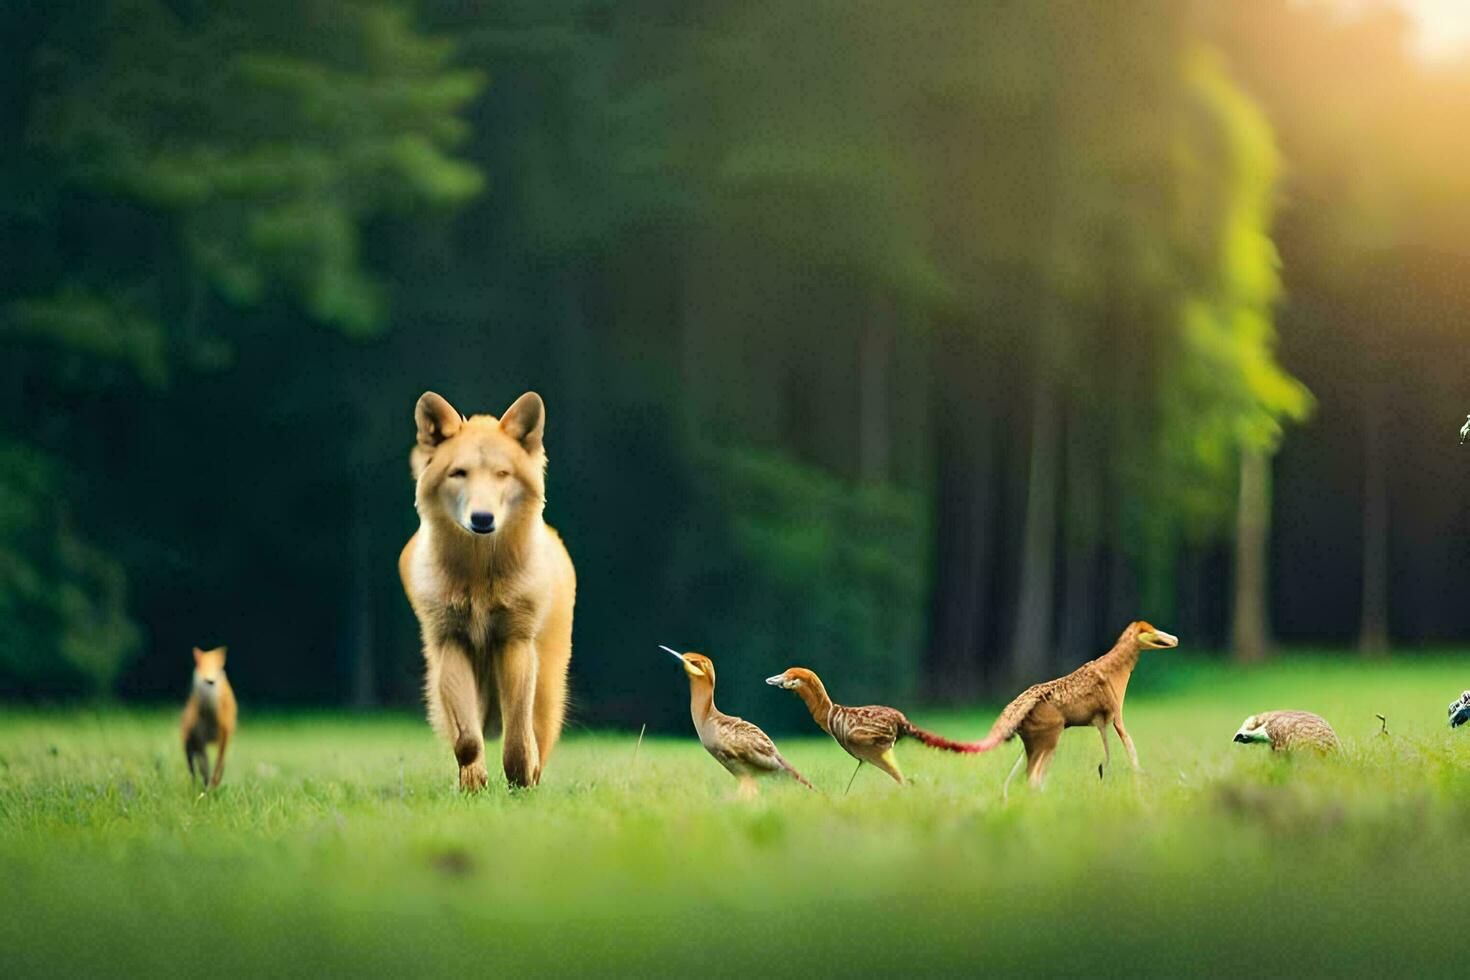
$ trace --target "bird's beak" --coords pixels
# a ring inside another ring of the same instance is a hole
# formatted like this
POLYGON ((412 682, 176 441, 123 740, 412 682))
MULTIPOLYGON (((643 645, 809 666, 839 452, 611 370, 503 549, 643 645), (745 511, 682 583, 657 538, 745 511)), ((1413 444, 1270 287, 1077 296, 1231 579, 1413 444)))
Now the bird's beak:
POLYGON ((1269 743, 1271 739, 1262 725, 1252 730, 1244 725, 1235 734, 1233 741, 1241 744, 1262 743, 1269 743))
POLYGON ((1151 644, 1158 648, 1172 648, 1177 647, 1179 642, 1178 637, 1161 630, 1155 630, 1142 633, 1139 638, 1142 642, 1151 644))
POLYGON ((784 687, 786 678, 784 673, 767 678, 766 683, 771 686, 784 687))
POLYGON ((678 660, 683 665, 686 672, 692 677, 705 676, 704 670, 689 662, 685 656, 669 647, 664 645, 659 645, 659 648, 667 652, 678 660))

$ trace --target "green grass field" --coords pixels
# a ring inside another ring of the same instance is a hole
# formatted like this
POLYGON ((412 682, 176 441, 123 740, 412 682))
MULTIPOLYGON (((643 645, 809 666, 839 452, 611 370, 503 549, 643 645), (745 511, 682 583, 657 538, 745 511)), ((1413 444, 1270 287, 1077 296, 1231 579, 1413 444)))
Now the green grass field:
MULTIPOLYGON (((417 717, 244 716, 224 787, 205 798, 190 791, 170 712, 3 710, 0 720, 0 969, 8 975, 235 973, 448 973, 454 971, 651 974, 821 974, 854 968, 902 974, 1024 970, 1055 974, 1287 973, 1389 975, 1459 973, 1470 846, 1470 731, 1449 731, 1444 706, 1470 683, 1470 657, 1435 657, 1381 664, 1306 657, 1247 671, 1154 654, 1139 667, 1127 714, 1145 772, 1130 774, 1117 744, 1107 780, 1095 775, 1102 748, 1091 729, 1067 733, 1045 792, 1020 787, 1003 806, 999 788, 1016 746, 975 759, 902 744, 898 754, 913 783, 902 789, 868 768, 844 798, 850 760, 824 736, 780 739, 784 752, 822 792, 768 782, 757 802, 735 801, 734 784, 690 737, 646 739, 635 757, 635 732, 568 735, 538 790, 511 795, 502 783, 474 799, 456 793, 452 758, 417 717), (1229 739, 1246 714, 1277 707, 1317 709, 1336 725, 1347 749, 1338 760, 1285 759, 1229 739), (1390 735, 1379 737, 1374 712, 1388 715, 1390 735)), ((914 715, 917 721, 962 738, 982 733, 994 714, 914 715)), ((762 704, 721 704, 758 721, 762 704)))

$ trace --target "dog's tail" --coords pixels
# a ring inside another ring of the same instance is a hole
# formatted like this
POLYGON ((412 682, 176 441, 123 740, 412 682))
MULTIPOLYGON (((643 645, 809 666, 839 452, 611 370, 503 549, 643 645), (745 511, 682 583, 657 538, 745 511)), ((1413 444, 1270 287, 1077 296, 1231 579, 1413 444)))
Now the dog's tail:
POLYGON ((930 747, 952 752, 969 754, 982 752, 986 750, 980 742, 956 742, 921 728, 904 719, 899 736, 913 738, 930 747))

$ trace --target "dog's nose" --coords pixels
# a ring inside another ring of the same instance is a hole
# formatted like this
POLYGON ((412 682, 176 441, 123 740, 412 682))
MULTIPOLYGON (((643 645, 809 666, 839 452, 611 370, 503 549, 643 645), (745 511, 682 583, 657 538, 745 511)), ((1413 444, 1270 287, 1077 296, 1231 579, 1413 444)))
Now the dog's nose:
POLYGON ((205 685, 213 686, 216 682, 214 678, 205 678, 204 681, 205 685))
POLYGON ((488 533, 494 530, 494 514, 487 512, 475 512, 470 515, 470 522, 472 530, 478 533, 488 533))

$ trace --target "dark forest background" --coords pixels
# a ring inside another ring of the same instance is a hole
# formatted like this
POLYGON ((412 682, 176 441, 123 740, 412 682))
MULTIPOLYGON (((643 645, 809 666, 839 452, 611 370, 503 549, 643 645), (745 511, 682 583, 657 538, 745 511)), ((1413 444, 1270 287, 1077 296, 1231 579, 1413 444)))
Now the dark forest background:
POLYGON ((450 2, 446 0, 97 0, 0 6, 0 697, 172 699, 184 689, 193 645, 229 644, 231 677, 245 704, 408 705, 418 697, 422 658, 394 562, 416 523, 407 461, 415 398, 433 388, 463 411, 498 413, 529 388, 548 402, 549 507, 580 572, 573 675, 581 722, 671 722, 686 705, 655 643, 711 653, 732 708, 750 702, 762 677, 797 662, 816 668, 845 702, 961 702, 1000 694, 1096 655, 1137 616, 1180 634, 1187 649, 1258 661, 1286 644, 1370 655, 1470 639, 1470 453, 1454 444, 1470 403, 1470 63, 1422 63, 1401 14, 1371 4, 1131 2, 450 2))

